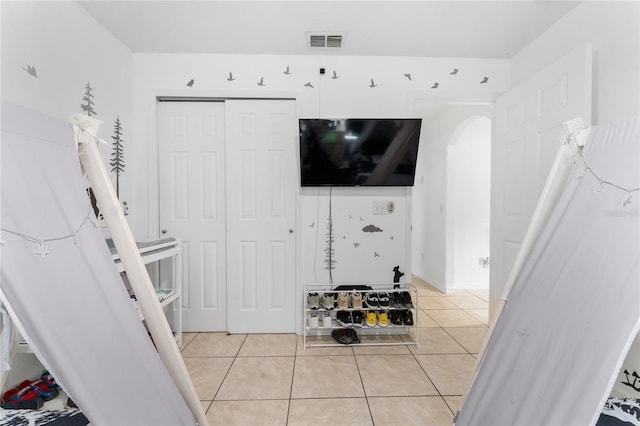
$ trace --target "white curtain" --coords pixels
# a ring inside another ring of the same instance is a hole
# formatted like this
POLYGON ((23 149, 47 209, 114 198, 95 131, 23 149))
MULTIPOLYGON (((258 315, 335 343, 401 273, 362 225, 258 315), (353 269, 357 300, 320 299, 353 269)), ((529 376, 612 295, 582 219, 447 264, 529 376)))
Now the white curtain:
POLYGON ((618 373, 619 368, 640 325, 640 119, 630 119, 591 129, 582 157, 577 156, 575 172, 542 230, 511 289, 502 312, 491 335, 470 389, 456 419, 456 425, 585 425, 594 423, 618 373))
POLYGON ((81 173, 73 134, 68 123, 11 104, 2 104, 1 179, 0 287, 3 299, 34 351, 64 389, 78 405, 92 424, 109 426, 194 425, 194 418, 167 372, 133 306, 113 262, 101 231, 91 219, 92 212, 81 173))

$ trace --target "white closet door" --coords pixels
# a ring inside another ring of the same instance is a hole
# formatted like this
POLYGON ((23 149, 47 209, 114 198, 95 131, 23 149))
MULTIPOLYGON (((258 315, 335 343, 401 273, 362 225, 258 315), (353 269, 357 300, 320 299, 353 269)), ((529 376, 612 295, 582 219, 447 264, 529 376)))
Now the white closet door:
POLYGON ((577 117, 582 117, 588 125, 591 117, 591 45, 584 45, 565 56, 500 97, 496 102, 495 135, 492 148, 491 243, 490 290, 492 302, 492 313, 496 301, 500 298, 523 240, 534 210, 561 142, 562 123, 577 117))
POLYGON ((295 223, 296 195, 298 187, 296 147, 297 137, 295 102, 287 100, 231 100, 226 102, 227 159, 227 243, 228 323, 230 332, 295 332, 295 223))
POLYGON ((158 102, 159 166, 159 207, 161 235, 174 236, 182 241, 183 278, 183 331, 227 331, 226 296, 225 184, 225 108, 223 102, 158 102))

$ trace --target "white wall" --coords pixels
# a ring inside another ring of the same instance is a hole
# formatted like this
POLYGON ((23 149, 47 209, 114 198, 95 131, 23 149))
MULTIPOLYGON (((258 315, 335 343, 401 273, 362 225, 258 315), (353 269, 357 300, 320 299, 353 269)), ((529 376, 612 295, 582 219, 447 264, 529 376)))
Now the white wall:
MULTIPOLYGON (((74 2, 0 1, 1 59, 1 98, 3 102, 15 103, 66 121, 69 115, 81 112, 86 83, 90 82, 93 89, 95 117, 105 122, 100 135, 109 145, 99 146, 105 162, 109 162, 113 130, 113 121, 119 116, 122 123, 126 162, 130 147, 132 124, 132 53, 74 2), (32 76, 25 69, 34 66, 37 77, 32 76)), ((7 385, 14 385, 28 377, 39 376, 41 367, 34 355, 20 355, 12 361, 12 369, 7 378, 7 385)), ((122 182, 126 188, 121 193, 121 200, 128 199, 126 171, 122 182)))
MULTIPOLYGON (((130 221, 138 238, 151 238, 157 236, 157 182, 152 176, 157 172, 157 157, 155 121, 155 100, 157 96, 226 97, 283 97, 296 98, 298 117, 406 117, 414 115, 412 101, 418 93, 457 98, 473 95, 491 99, 509 86, 509 62, 504 60, 366 57, 246 55, 136 54, 134 58, 134 104, 136 149, 133 162, 135 181, 130 221), (479 84, 486 75, 490 78, 487 84, 479 84), (438 89, 430 89, 436 81, 440 84, 438 89), (455 68, 459 69, 457 76, 449 73, 455 68), (192 87, 185 86, 192 78, 194 82, 192 87), (320 75, 319 68, 325 68, 325 75, 320 75), (377 87, 370 88, 372 78, 377 87), (332 78, 334 70, 339 78, 332 78), (410 80, 403 74, 412 74, 410 80), (264 86, 257 85, 261 78, 264 86), (228 80, 230 72, 234 80, 228 80), (283 73, 288 67, 290 74, 283 73)), ((334 282, 392 282, 393 267, 398 265, 408 281, 411 270, 411 190, 393 189, 333 188, 333 222, 336 239, 336 268, 332 273, 334 282), (393 201, 396 209, 392 215, 378 216, 372 214, 372 201, 393 201), (370 223, 378 226, 384 232, 366 233, 361 229, 370 223)), ((300 189, 298 227, 301 231, 301 264, 298 273, 302 284, 329 282, 328 271, 324 270, 324 242, 328 212, 328 189, 300 189)))
POLYGON ((596 125, 618 119, 640 114, 640 35, 640 1, 584 1, 564 17, 559 20, 548 30, 514 56, 512 63, 512 77, 514 86, 585 42, 591 42, 593 46, 593 109, 592 124, 596 125))
MULTIPOLYGON (((133 60, 131 52, 75 2, 65 1, 1 1, 0 5, 1 17, 1 96, 3 101, 19 104, 40 112, 65 120, 71 115, 82 112, 81 107, 87 81, 93 89, 95 118, 105 122, 99 135, 107 144, 99 147, 106 163, 110 160, 114 122, 119 116, 123 131, 125 164, 132 149, 132 86, 133 60), (29 66, 35 67, 37 78, 24 71, 29 66)), ((127 168, 121 179, 121 200, 129 199, 127 168)))
MULTIPOLYGON (((454 241, 455 229, 452 218, 456 211, 447 211, 454 206, 448 201, 450 182, 448 182, 448 147, 455 142, 460 134, 460 127, 472 117, 492 117, 492 105, 469 105, 443 102, 434 114, 434 106, 432 102, 426 102, 421 106, 418 102, 415 107, 416 113, 423 116, 419 165, 416 174, 416 185, 413 192, 413 214, 414 218, 412 256, 412 269, 413 273, 443 292, 451 291, 455 288, 453 275, 455 247, 454 241)), ((474 252, 478 249, 469 248, 474 252)), ((469 203, 462 208, 468 208, 469 203)))

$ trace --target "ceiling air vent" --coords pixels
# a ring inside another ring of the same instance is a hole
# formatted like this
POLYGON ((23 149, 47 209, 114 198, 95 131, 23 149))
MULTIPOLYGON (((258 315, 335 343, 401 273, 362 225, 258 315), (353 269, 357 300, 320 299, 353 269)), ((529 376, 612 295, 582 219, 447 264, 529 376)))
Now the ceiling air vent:
POLYGON ((314 33, 312 34, 308 34, 308 46, 315 49, 332 48, 341 48, 343 36, 340 34, 320 34, 314 33))

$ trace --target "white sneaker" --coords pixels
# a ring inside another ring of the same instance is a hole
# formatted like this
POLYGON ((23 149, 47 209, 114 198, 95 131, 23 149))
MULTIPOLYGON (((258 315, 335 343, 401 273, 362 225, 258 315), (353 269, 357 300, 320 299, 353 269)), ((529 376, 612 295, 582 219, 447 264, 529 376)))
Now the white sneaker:
POLYGON ((318 312, 311 312, 309 315, 308 322, 308 326, 311 328, 318 328, 319 326, 319 321, 318 312))
POLYGON ((330 312, 324 311, 323 313, 322 320, 324 329, 325 328, 331 328, 333 324, 330 312))

